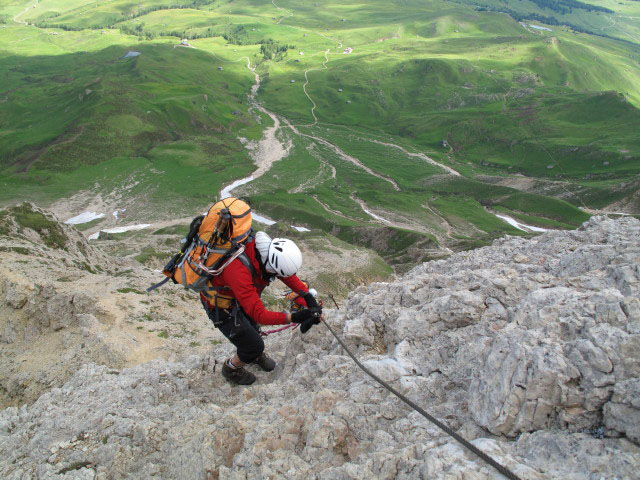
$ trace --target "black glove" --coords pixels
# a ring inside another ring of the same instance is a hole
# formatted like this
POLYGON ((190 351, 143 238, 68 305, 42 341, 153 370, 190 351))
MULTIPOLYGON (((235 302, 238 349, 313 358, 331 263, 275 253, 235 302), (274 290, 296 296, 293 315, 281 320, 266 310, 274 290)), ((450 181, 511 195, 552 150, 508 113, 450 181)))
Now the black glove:
POLYGON ((317 319, 319 322, 319 317, 322 312, 320 308, 308 308, 293 313, 291 316, 291 321, 294 323, 298 323, 302 324, 302 323, 311 319, 317 319))
POLYGON ((322 310, 315 298, 310 292, 308 292, 302 296, 308 308, 320 308, 320 310, 322 310))
POLYGON ((320 322, 320 316, 316 316, 304 321, 301 325, 300 330, 302 334, 306 333, 313 325, 321 323, 320 322))

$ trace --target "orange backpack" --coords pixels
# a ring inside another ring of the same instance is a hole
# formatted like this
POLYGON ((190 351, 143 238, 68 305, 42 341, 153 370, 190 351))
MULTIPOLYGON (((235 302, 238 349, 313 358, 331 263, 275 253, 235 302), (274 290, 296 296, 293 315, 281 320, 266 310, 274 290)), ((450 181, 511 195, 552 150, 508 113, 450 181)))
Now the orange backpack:
MULTIPOLYGON (((252 218, 250 206, 243 201, 236 198, 230 197, 215 203, 209 210, 206 215, 197 217, 191 222, 190 231, 180 252, 173 257, 163 270, 163 274, 168 277, 163 281, 148 288, 147 293, 152 291, 170 280, 183 285, 184 287, 198 292, 210 297, 212 288, 208 281, 213 277, 221 274, 225 267, 244 252, 244 244, 251 232, 252 218)), ((218 307, 225 308, 224 304, 218 307)))

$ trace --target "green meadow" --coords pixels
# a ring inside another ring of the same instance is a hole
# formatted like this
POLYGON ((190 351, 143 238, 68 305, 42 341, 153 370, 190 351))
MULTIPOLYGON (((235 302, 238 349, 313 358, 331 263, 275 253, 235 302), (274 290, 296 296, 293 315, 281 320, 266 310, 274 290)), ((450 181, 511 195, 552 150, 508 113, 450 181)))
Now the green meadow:
POLYGON ((261 83, 255 100, 281 119, 276 137, 289 149, 265 174, 233 192, 248 197, 258 212, 277 220, 329 232, 350 243, 374 247, 390 259, 411 245, 463 248, 482 245, 504 234, 525 235, 494 215, 506 214, 526 224, 547 228, 574 228, 589 217, 586 208, 639 213, 640 165, 640 3, 593 0, 597 10, 582 8, 563 13, 538 2, 393 1, 341 2, 154 0, 138 4, 123 0, 50 0, 30 1, 0 0, 0 204, 12 204, 28 198, 45 206, 83 191, 106 197, 115 193, 137 212, 133 217, 155 221, 194 215, 214 199, 222 187, 255 171, 256 145, 274 122, 251 105, 249 97, 257 72, 261 83), (387 240, 384 247, 372 240, 376 231, 387 240), (546 27, 539 18, 556 19, 546 27))

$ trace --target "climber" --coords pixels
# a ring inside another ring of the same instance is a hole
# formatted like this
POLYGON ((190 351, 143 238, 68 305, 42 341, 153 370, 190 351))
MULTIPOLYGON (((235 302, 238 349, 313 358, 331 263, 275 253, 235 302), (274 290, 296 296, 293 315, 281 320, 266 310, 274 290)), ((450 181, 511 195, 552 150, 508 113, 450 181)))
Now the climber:
POLYGON ((222 367, 222 375, 232 383, 240 385, 251 385, 256 379, 255 375, 243 368, 247 363, 255 363, 264 371, 273 371, 276 364, 264 351, 265 345, 261 337, 259 325, 280 325, 292 323, 301 324, 301 332, 305 333, 315 324, 319 323, 322 310, 305 284, 295 275, 302 263, 301 252, 293 241, 280 238, 271 239, 265 232, 257 232, 254 239, 250 237, 245 244, 245 253, 232 261, 219 276, 212 278, 211 283, 216 292, 215 298, 207 298, 204 294, 200 295, 202 303, 211 321, 237 348, 236 353, 225 361, 222 367), (261 291, 277 278, 301 295, 306 307, 293 313, 268 311, 260 300, 261 291))

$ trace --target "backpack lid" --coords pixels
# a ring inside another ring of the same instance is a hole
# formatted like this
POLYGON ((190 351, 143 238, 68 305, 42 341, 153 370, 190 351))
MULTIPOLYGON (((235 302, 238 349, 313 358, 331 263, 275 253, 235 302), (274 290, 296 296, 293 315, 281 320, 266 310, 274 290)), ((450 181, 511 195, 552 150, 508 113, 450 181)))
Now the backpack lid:
POLYGON ((234 197, 229 197, 215 203, 209 210, 201 225, 199 233, 201 239, 206 243, 216 230, 221 234, 224 241, 234 243, 241 243, 246 240, 251 232, 252 218, 250 206, 245 202, 234 197))

